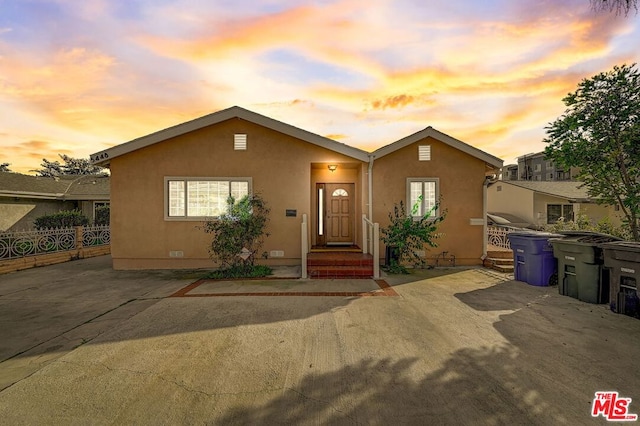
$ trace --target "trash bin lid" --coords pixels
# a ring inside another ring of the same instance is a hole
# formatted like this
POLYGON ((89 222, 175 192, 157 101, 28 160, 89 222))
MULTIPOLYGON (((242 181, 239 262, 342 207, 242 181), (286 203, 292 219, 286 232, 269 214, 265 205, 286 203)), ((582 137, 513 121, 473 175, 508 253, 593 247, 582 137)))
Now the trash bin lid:
POLYGON ((627 251, 640 253, 640 242, 628 241, 616 241, 612 242, 608 242, 600 245, 600 247, 607 249, 614 249, 627 251))
POLYGON ((558 233, 568 237, 598 237, 607 238, 611 241, 622 241, 622 238, 617 237, 607 234, 590 231, 580 230, 568 230, 566 231, 558 231, 558 233))
POLYGON ((509 232, 506 236, 515 236, 529 238, 558 238, 562 237, 562 235, 551 233, 550 232, 536 231, 530 230, 532 231, 521 231, 509 232))
POLYGON ((570 230, 566 231, 562 231, 558 232, 563 236, 555 240, 559 243, 563 242, 576 243, 580 243, 588 245, 599 245, 605 243, 617 241, 621 241, 623 239, 607 234, 589 231, 577 230, 573 231, 570 230))

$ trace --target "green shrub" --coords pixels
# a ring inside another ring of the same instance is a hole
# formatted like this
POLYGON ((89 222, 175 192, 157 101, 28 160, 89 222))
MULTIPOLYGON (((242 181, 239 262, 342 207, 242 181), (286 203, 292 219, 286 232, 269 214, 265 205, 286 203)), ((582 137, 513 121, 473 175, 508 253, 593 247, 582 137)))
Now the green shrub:
POLYGON ((390 264, 386 266, 389 273, 408 273, 407 269, 401 264, 407 261, 417 266, 424 266, 427 262, 416 253, 423 250, 426 245, 430 247, 437 247, 436 239, 441 236, 436 232, 439 224, 445 219, 446 211, 435 217, 435 213, 438 209, 440 202, 435 205, 421 217, 414 217, 422 201, 421 196, 412 208, 412 214, 408 215, 402 201, 395 205, 393 212, 389 213, 390 225, 381 230, 383 236, 381 238, 387 247, 391 247, 398 260, 394 258, 390 259, 390 264))
POLYGON ((53 214, 41 216, 35 219, 34 223, 37 230, 55 228, 65 228, 77 226, 85 226, 89 225, 89 219, 78 210, 72 210, 70 211, 62 211, 53 214))
POLYGON ((255 265, 251 267, 233 267, 226 269, 222 269, 210 272, 203 277, 206 279, 217 279, 240 278, 256 278, 265 277, 272 274, 273 270, 269 267, 264 265, 255 265))
POLYGON ((629 227, 624 224, 621 226, 617 226, 613 225, 608 217, 603 218, 599 222, 595 223, 584 214, 576 214, 575 220, 564 221, 562 218, 554 224, 547 225, 545 228, 546 231, 556 233, 564 231, 574 231, 578 230, 583 231, 588 231, 602 233, 618 237, 627 240, 631 240, 632 235, 629 227))
POLYGON ((248 195, 237 201, 231 196, 228 200, 227 211, 218 218, 206 221, 203 228, 206 232, 214 235, 209 250, 210 256, 219 263, 222 270, 232 270, 239 276, 248 276, 253 273, 255 258, 268 234, 265 232, 268 221, 268 217, 270 210, 260 195, 248 195))

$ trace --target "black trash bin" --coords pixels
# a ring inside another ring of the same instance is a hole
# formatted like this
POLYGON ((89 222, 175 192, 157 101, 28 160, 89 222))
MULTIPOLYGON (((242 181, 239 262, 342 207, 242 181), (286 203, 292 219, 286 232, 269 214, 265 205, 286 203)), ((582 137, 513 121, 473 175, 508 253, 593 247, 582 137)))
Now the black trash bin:
POLYGON ((399 265, 400 261, 400 255, 398 247, 392 246, 386 246, 385 251, 385 265, 390 266, 393 260, 394 261, 396 262, 394 263, 399 265))
POLYGON ((640 304, 638 282, 640 279, 640 242, 621 241, 608 243, 601 246, 604 251, 604 266, 610 270, 610 306, 612 311, 636 317, 640 317, 640 304))
POLYGON ((621 239, 610 235, 585 231, 562 231, 563 238, 549 240, 553 246, 554 255, 558 263, 558 289, 560 294, 569 296, 585 302, 597 304, 608 303, 610 295, 609 280, 609 270, 603 267, 603 251, 600 247, 601 244, 621 240, 621 239))

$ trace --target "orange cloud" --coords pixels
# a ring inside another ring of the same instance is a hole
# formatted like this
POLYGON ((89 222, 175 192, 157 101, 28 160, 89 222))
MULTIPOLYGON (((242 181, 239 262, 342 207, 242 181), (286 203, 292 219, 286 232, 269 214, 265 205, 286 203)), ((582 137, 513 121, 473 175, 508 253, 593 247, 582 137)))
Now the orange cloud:
POLYGON ((403 94, 401 95, 392 96, 382 100, 374 100, 372 103, 372 107, 375 109, 400 108, 405 106, 415 101, 415 97, 410 95, 403 94))

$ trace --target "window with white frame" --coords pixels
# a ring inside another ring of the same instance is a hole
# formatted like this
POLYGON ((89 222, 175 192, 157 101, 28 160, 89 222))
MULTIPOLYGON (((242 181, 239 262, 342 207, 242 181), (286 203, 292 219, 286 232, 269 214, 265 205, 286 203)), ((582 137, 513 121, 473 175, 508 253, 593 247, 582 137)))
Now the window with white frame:
POLYGON ((97 216, 97 211, 99 208, 108 207, 110 206, 110 202, 102 202, 94 201, 93 204, 93 218, 95 222, 95 220, 97 216))
POLYGON ((251 178, 200 178, 178 177, 165 177, 165 219, 185 219, 194 220, 219 216, 226 211, 228 197, 230 196, 237 200, 251 192, 251 178))
POLYGON ((562 217, 565 222, 574 220, 574 212, 572 204, 547 204, 547 224, 555 224, 562 217))
POLYGON ((434 217, 438 214, 434 209, 438 199, 439 183, 437 178, 409 178, 407 181, 407 206, 408 214, 415 218, 419 218, 427 214, 434 217))

